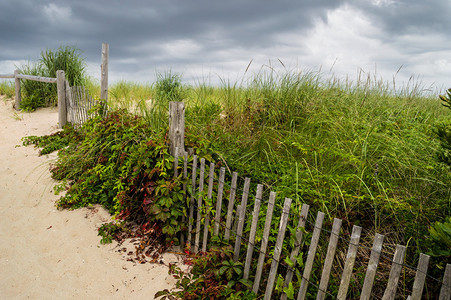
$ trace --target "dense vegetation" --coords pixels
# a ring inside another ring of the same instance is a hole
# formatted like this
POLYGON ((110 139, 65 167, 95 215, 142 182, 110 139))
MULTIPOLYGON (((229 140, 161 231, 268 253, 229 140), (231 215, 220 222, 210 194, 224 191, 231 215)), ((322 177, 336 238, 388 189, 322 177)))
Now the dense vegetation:
MULTIPOLYGON (((408 244, 409 264, 415 265, 418 252, 427 252, 437 257, 432 261, 437 271, 449 260, 451 200, 449 155, 450 147, 450 111, 441 105, 437 95, 425 96, 418 89, 395 91, 380 82, 367 81, 354 84, 343 84, 338 81, 325 82, 318 74, 278 73, 271 71, 256 74, 243 84, 224 83, 219 88, 205 85, 183 86, 179 75, 170 72, 160 76, 153 86, 122 82, 110 87, 110 106, 138 113, 141 117, 135 117, 124 110, 113 111, 107 119, 97 118, 89 122, 78 132, 66 129, 74 142, 59 153, 60 159, 52 171, 55 178, 68 181, 69 190, 57 204, 61 207, 78 207, 92 203, 102 203, 120 219, 137 221, 141 224, 160 224, 152 229, 159 232, 165 237, 174 238, 177 231, 185 229, 175 221, 184 213, 180 189, 181 179, 171 177, 172 158, 167 155, 165 135, 167 127, 167 109, 169 100, 183 100, 186 105, 186 122, 187 144, 199 148, 204 155, 208 153, 242 176, 252 177, 252 184, 263 183, 267 189, 278 192, 278 199, 293 198, 296 213, 304 202, 326 213, 330 222, 335 216, 344 220, 344 231, 348 233, 353 225, 361 225, 366 232, 363 244, 370 246, 375 232, 386 234, 387 245, 408 244)), ((441 97, 444 104, 449 106, 449 95, 441 97)), ((220 269, 226 266, 206 260, 220 269)), ((218 285, 223 281, 215 274, 218 285)))
MULTIPOLYGON (((71 86, 78 85, 85 85, 89 81, 85 72, 86 64, 83 58, 81 58, 81 51, 75 47, 71 46, 62 46, 55 50, 49 49, 41 52, 40 59, 36 62, 31 62, 20 67, 20 73, 28 75, 56 78, 56 71, 61 70, 65 71, 65 76, 71 86)), ((19 107, 23 110, 33 111, 37 108, 52 105, 56 105, 57 101, 57 88, 55 84, 51 84, 28 80, 21 80, 21 86, 24 96, 19 107)))

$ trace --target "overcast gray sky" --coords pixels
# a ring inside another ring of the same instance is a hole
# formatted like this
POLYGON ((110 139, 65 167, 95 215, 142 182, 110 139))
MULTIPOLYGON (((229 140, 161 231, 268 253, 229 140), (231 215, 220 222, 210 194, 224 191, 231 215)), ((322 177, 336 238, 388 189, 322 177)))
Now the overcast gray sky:
POLYGON ((61 45, 74 45, 81 49, 88 64, 89 74, 98 79, 100 75, 100 57, 102 41, 110 44, 109 74, 110 82, 121 80, 145 82, 154 82, 156 71, 171 70, 182 73, 186 82, 206 81, 217 82, 219 78, 239 81, 251 60, 251 72, 257 72, 265 63, 280 67, 279 59, 289 70, 320 71, 326 79, 332 74, 339 78, 348 77, 355 81, 360 70, 376 78, 391 82, 395 74, 398 85, 407 84, 410 77, 426 88, 441 90, 451 87, 451 1, 447 0, 268 0, 229 0, 225 1, 203 0, 167 0, 163 1, 145 0, 76 0, 0 0, 0 74, 12 73, 16 65, 36 60, 44 49, 56 49, 61 45))

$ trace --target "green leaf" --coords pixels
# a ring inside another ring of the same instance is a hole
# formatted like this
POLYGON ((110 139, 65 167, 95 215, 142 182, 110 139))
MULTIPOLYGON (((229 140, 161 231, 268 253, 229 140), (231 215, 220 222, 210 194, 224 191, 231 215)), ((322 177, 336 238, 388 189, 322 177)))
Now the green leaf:
POLYGON ((292 268, 294 267, 294 262, 288 257, 287 256, 284 260, 285 264, 286 262, 288 266, 292 268))
POLYGON ((288 299, 294 299, 294 292, 295 294, 294 288, 292 282, 290 282, 288 287, 287 288, 283 288, 283 292, 286 294, 288 299))

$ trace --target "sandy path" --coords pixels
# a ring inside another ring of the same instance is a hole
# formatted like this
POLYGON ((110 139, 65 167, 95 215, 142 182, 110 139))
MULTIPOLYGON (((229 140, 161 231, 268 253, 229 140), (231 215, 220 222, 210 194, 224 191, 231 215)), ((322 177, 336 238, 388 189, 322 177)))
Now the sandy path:
MULTIPOLYGON (((37 149, 31 147, 18 147, 21 138, 28 135, 44 135, 57 130, 57 110, 53 108, 41 109, 32 113, 16 113, 12 108, 12 103, 0 99, 0 299, 7 299, 130 299, 152 299, 155 292, 171 286, 175 281, 168 275, 166 265, 149 264, 137 265, 127 261, 116 250, 114 244, 105 246, 100 244, 97 229, 102 223, 109 220, 109 214, 101 209, 82 209, 74 211, 59 211, 55 209, 54 202, 58 197, 53 194, 52 188, 55 183, 50 177, 48 166, 55 155, 39 157, 37 149)), ((178 257, 170 255, 165 258, 165 262, 176 262, 178 257)))

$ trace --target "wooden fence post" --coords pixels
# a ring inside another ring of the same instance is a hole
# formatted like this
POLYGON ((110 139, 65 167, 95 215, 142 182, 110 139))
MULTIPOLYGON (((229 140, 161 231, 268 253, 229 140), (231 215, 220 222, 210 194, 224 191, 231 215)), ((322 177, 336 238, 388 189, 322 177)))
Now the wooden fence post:
POLYGON ((66 98, 66 90, 65 77, 65 73, 63 70, 59 70, 56 72, 57 78, 57 86, 58 102, 58 106, 59 128, 61 128, 67 123, 67 119, 66 98))
POLYGON ((185 111, 185 107, 183 102, 179 102, 171 101, 169 104, 169 132, 170 148, 169 150, 171 155, 175 155, 176 147, 179 147, 179 151, 185 152, 184 143, 184 135, 185 117, 184 115, 185 111))
POLYGON ((108 67, 109 49, 109 45, 106 43, 102 43, 101 62, 101 99, 106 100, 108 100, 108 67))
POLYGON ((19 108, 21 101, 21 91, 20 80, 17 76, 20 72, 19 70, 15 70, 14 72, 15 84, 15 105, 14 105, 16 110, 20 110, 19 108))

